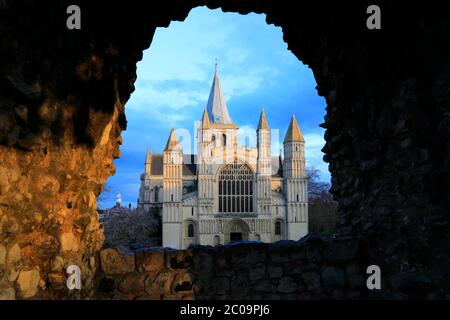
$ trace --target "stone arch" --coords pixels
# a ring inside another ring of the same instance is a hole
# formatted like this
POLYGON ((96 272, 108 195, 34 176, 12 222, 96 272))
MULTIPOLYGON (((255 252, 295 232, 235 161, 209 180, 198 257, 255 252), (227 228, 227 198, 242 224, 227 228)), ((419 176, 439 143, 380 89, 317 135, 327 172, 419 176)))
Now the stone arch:
MULTIPOLYGON (((445 107, 449 105, 448 52, 444 45, 449 42, 447 29, 448 17, 439 13, 447 11, 439 3, 424 9, 420 4, 382 1, 389 13, 383 16, 383 25, 389 26, 388 32, 370 31, 364 25, 367 1, 355 1, 344 7, 335 1, 319 0, 302 3, 302 10, 295 10, 295 1, 188 1, 169 2, 137 1, 129 5, 91 1, 82 4, 91 19, 83 20, 83 28, 90 31, 67 33, 65 23, 50 24, 61 19, 61 6, 42 6, 41 1, 5 0, 0 10, 15 19, 2 19, 2 75, 1 95, 0 172, 5 172, 0 202, 11 204, 0 209, 0 215, 15 217, 39 207, 42 213, 41 225, 56 225, 50 212, 60 212, 67 217, 61 227, 44 230, 61 245, 66 231, 76 223, 69 210, 80 209, 78 220, 91 221, 80 229, 81 250, 73 252, 66 246, 46 257, 36 248, 32 253, 38 261, 62 257, 65 263, 73 259, 84 268, 89 268, 87 256, 93 256, 102 245, 103 233, 98 220, 95 199, 106 180, 114 172, 113 159, 119 157, 120 135, 127 125, 123 106, 134 90, 136 64, 142 57, 142 50, 149 47, 155 28, 168 26, 170 22, 184 20, 192 8, 199 5, 245 14, 252 12, 266 14, 268 23, 281 26, 289 49, 313 70, 319 94, 327 99, 327 116, 324 122, 326 144, 323 150, 333 178, 332 192, 339 203, 340 230, 362 240, 367 256, 384 270, 399 270, 402 261, 412 261, 411 266, 419 272, 431 270, 448 270, 448 262, 432 258, 450 251, 448 241, 442 241, 449 232, 448 216, 450 180, 449 168, 448 125, 450 118, 445 107), (30 27, 41 36, 38 45, 29 40, 30 27), (25 198, 33 193, 33 201, 22 201, 19 207, 10 199, 25 198), (45 188, 34 188, 35 181, 45 182, 45 188), (386 249, 396 251, 395 255, 385 256, 386 249), (30 13, 45 23, 36 23, 30 13), (419 45, 426 43, 430 44, 425 51, 419 45), (79 172, 87 173, 83 178, 77 177, 79 172), (8 45, 13 38, 17 45, 8 45), (49 208, 49 196, 54 200, 49 208), (402 23, 396 21, 401 15, 402 23)), ((29 228, 19 219, 14 225, 14 235, 0 244, 11 248, 28 236, 29 228)), ((66 290, 42 289, 42 296, 63 296, 66 290)), ((23 268, 40 267, 42 276, 51 272, 47 265, 37 266, 28 261, 23 268)), ((432 284, 449 291, 450 286, 447 282, 432 284)))
POLYGON ((183 219, 181 232, 182 234, 182 244, 183 248, 186 248, 197 243, 198 243, 199 230, 198 229, 198 224, 195 219, 188 218, 184 220, 183 219))
POLYGON ((232 234, 236 234, 241 233, 242 239, 240 239, 244 241, 249 240, 250 228, 248 224, 242 219, 238 218, 233 218, 226 222, 224 229, 224 242, 225 244, 229 243, 232 239, 232 234))

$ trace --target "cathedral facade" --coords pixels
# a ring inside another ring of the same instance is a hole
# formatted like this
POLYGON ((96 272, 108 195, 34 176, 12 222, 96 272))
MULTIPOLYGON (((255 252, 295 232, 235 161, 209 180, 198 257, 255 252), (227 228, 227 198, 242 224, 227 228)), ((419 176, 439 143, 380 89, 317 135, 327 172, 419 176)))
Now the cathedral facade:
POLYGON ((197 155, 184 154, 174 128, 170 133, 163 154, 152 154, 147 152, 145 163, 145 171, 142 175, 138 202, 138 206, 150 210, 158 210, 162 215, 162 243, 164 247, 183 249, 195 244, 210 245, 226 244, 232 241, 247 240, 270 242, 287 239, 297 240, 306 235, 308 231, 308 208, 307 181, 305 171, 305 141, 295 117, 291 119, 284 141, 284 157, 271 155, 271 134, 269 124, 263 109, 260 115, 257 130, 257 145, 255 149, 238 145, 238 126, 231 120, 221 88, 216 64, 215 73, 207 105, 197 129, 197 155))

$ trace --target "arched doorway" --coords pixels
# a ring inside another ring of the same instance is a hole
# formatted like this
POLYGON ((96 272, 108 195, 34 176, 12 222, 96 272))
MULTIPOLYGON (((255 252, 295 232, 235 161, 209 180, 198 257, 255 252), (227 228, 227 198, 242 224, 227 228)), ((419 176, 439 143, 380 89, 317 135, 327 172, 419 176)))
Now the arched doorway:
POLYGON ((247 241, 249 238, 250 228, 248 224, 243 220, 238 218, 234 218, 227 222, 224 229, 224 243, 226 244, 231 242, 240 241, 247 241))

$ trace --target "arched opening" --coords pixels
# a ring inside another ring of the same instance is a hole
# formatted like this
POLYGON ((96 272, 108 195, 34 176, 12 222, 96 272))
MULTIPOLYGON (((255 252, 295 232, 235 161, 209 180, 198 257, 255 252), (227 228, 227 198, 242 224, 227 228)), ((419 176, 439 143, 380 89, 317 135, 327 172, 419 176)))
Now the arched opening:
POLYGON ((196 237, 195 236, 195 232, 194 225, 193 223, 189 223, 187 227, 187 237, 192 238, 196 237))
POLYGON ((225 224, 224 233, 224 243, 227 244, 231 242, 234 242, 245 241, 249 240, 250 228, 248 224, 242 219, 238 218, 235 218, 230 220, 225 224))
MULTIPOLYGON (((156 29, 150 50, 145 51, 142 61, 138 63, 136 89, 127 105, 128 129, 124 134, 124 146, 130 141, 143 150, 147 148, 153 150, 150 179, 163 180, 163 170, 157 170, 164 166, 163 151, 171 128, 175 127, 177 133, 183 132, 183 165, 181 169, 182 185, 186 185, 185 179, 197 179, 200 172, 218 177, 209 187, 195 187, 199 194, 191 197, 214 198, 212 213, 223 215, 240 215, 255 216, 259 213, 271 214, 279 211, 271 204, 259 205, 256 195, 256 164, 250 163, 256 160, 256 129, 261 108, 256 102, 264 103, 264 108, 270 128, 270 144, 268 152, 270 163, 261 166, 266 169, 270 167, 272 181, 260 197, 271 198, 273 191, 278 192, 280 197, 286 198, 285 180, 289 171, 284 161, 286 151, 283 144, 293 113, 297 118, 305 139, 307 163, 328 169, 322 159, 323 129, 319 127, 325 113, 325 100, 317 96, 315 80, 310 70, 288 51, 280 29, 266 23, 263 15, 251 14, 244 16, 201 8, 193 9, 184 22, 172 22, 167 29, 156 29), (227 163, 219 177, 217 171, 220 166, 203 168, 197 163, 201 146, 196 139, 199 132, 191 125, 202 118, 208 99, 208 93, 211 87, 211 77, 216 56, 220 67, 221 84, 232 122, 239 127, 239 134, 243 134, 245 143, 239 142, 239 135, 235 136, 227 125, 210 118, 209 126, 217 125, 200 140, 209 147, 202 150, 203 161, 216 161, 220 156, 238 154, 235 158, 244 160, 249 164, 240 171, 232 167, 240 164, 227 163), (217 25, 221 17, 225 18, 232 34, 223 35, 234 45, 219 49, 226 41, 207 43, 223 34, 223 27, 217 25), (141 139, 143 128, 141 123, 150 121, 155 124, 147 140, 141 139), (198 29, 194 38, 186 35, 186 30, 198 29), (259 29, 263 29, 268 35, 255 37, 259 29), (202 40, 197 49, 187 43, 198 43, 199 36, 202 40), (192 159, 192 167, 184 162, 187 158, 192 159), (237 144, 238 151, 228 152, 228 148, 232 149, 237 144), (205 18, 208 22, 208 31, 204 29, 205 18), (172 56, 174 52, 183 52, 183 55, 172 56), (243 54, 231 54, 239 51, 243 54), (304 107, 298 108, 300 102, 304 107)), ((163 197, 173 202, 180 192, 182 196, 181 202, 187 200, 187 189, 183 188, 163 197)), ((270 239, 272 224, 268 222, 263 239, 270 239)), ((183 207, 187 215, 192 217, 193 210, 186 209, 192 203, 184 203, 183 207)), ((299 196, 294 193, 288 201, 300 201, 299 196)), ((118 160, 116 177, 122 174, 118 160)), ((289 150, 290 154, 301 149, 297 146, 289 150)), ((138 200, 144 203, 145 194, 138 200)), ((201 218, 199 209, 195 218, 201 218)), ((300 192, 297 185, 293 192, 300 192)), ((286 200, 279 205, 286 206, 286 200)), ((127 154, 124 148, 123 155, 127 154)), ((282 213, 287 211, 281 208, 282 213)))
POLYGON ((275 235, 279 235, 277 236, 281 235, 281 223, 280 221, 276 221, 275 224, 275 235))

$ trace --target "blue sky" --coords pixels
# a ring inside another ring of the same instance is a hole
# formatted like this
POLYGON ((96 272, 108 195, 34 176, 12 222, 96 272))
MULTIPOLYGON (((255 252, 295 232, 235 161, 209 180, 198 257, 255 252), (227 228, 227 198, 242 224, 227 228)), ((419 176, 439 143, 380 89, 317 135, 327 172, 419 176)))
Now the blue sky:
POLYGON ((128 121, 128 129, 122 133, 124 143, 121 147, 122 158, 115 160, 116 174, 108 179, 107 184, 109 191, 102 194, 99 199, 99 207, 103 208, 115 205, 116 193, 121 192, 122 203, 136 205, 141 174, 144 169, 145 152, 147 147, 154 153, 162 152, 172 127, 176 128, 178 134, 191 133, 191 141, 184 141, 182 150, 186 153, 196 152, 193 148, 188 152, 189 147, 194 145, 194 127, 201 117, 207 102, 214 73, 214 65, 217 58, 221 84, 232 120, 240 127, 240 142, 251 147, 256 144, 255 130, 263 106, 271 129, 279 129, 279 138, 272 132, 272 154, 278 154, 292 114, 295 114, 305 138, 307 166, 313 166, 322 171, 321 180, 329 182, 330 178, 327 164, 323 162, 321 149, 324 144, 323 136, 324 130, 318 126, 324 120, 326 101, 317 95, 315 80, 311 70, 294 56, 283 41, 281 28, 266 24, 264 15, 253 14, 241 15, 201 7, 192 10, 184 22, 172 22, 168 28, 157 28, 151 46, 144 53, 143 59, 137 66, 136 90, 126 105, 126 114, 128 121))

